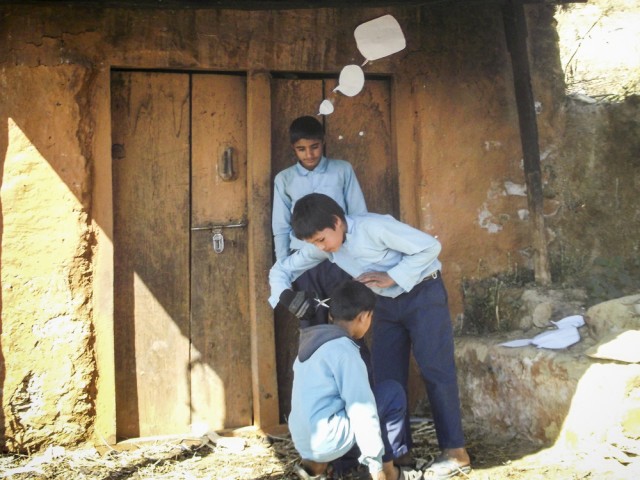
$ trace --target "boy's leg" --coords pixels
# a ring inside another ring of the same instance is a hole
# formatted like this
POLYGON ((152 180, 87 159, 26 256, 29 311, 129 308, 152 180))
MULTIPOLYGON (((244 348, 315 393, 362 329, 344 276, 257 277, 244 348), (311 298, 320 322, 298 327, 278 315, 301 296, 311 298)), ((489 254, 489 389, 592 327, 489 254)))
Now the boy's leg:
POLYGON ((409 452, 409 436, 406 429, 407 405, 407 398, 404 388, 397 382, 393 380, 384 380, 374 386, 373 390, 376 401, 383 442, 385 447, 385 452, 383 456, 383 462, 389 462, 409 452))
MULTIPOLYGON (((295 290, 314 292, 319 299, 324 299, 329 298, 333 289, 341 282, 352 277, 347 273, 329 260, 325 261, 305 272, 293 282, 295 290)), ((305 328, 311 326, 328 323, 328 308, 321 306, 317 310, 315 316, 310 321, 300 321, 300 328, 305 328)))
MULTIPOLYGON (((411 346, 409 332, 401 323, 399 319, 402 302, 396 299, 378 296, 373 316, 372 329, 372 345, 371 354, 375 385, 386 380, 396 380, 407 392, 410 352, 411 346)), ((412 443, 410 429, 410 417, 406 414, 405 423, 405 429, 408 434, 408 448, 412 449, 412 443)))
POLYGON ((410 329, 413 353, 425 382, 440 449, 452 449, 464 447, 464 437, 462 427, 459 396, 454 355, 453 331, 450 319, 447 294, 440 275, 438 278, 420 283, 410 292, 411 304, 406 312, 413 312, 405 321, 405 325, 410 329))

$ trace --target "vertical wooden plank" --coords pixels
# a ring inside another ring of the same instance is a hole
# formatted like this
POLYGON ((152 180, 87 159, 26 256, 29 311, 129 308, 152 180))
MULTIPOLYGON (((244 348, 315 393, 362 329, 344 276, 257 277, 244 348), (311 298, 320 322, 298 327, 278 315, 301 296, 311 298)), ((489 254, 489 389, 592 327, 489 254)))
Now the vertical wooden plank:
POLYGON ((395 127, 395 133, 393 141, 395 148, 393 149, 397 158, 398 176, 399 219, 406 223, 420 229, 419 220, 419 195, 417 189, 420 176, 417 154, 417 140, 414 133, 414 126, 415 116, 410 114, 414 110, 412 100, 412 83, 396 78, 392 84, 392 123, 395 127))
POLYGON ((189 88, 187 75, 147 73, 114 73, 112 79, 112 105, 114 208, 114 304, 117 426, 119 438, 183 432, 189 425, 189 326, 188 319, 189 297, 189 88))
POLYGON ((247 179, 246 130, 246 83, 243 77, 228 75, 194 75, 192 81, 192 220, 191 327, 192 349, 191 367, 192 403, 192 421, 205 423, 213 430, 252 424, 251 359, 248 282, 247 228, 223 228, 224 248, 219 254, 214 251, 212 243, 212 230, 199 230, 213 225, 237 224, 246 220, 246 183, 247 179), (236 176, 225 181, 220 174, 220 159, 228 148, 232 148, 232 161, 236 176))
POLYGON ((109 444, 116 443, 115 353, 114 334, 114 293, 113 194, 112 161, 111 155, 112 135, 110 122, 111 116, 111 73, 108 68, 101 69, 96 80, 97 86, 90 101, 95 107, 98 121, 94 133, 94 159, 92 210, 93 224, 97 232, 93 263, 94 272, 93 283, 93 318, 96 342, 95 347, 96 368, 99 373, 96 380, 96 397, 95 401, 96 421, 93 437, 109 444))
POLYGON ((527 35, 526 20, 522 1, 516 0, 508 0, 503 6, 503 14, 506 39, 512 62, 514 84, 523 154, 523 158, 528 204, 532 221, 532 235, 534 251, 534 271, 536 282, 542 285, 549 285, 551 281, 543 207, 543 198, 537 123, 530 73, 527 45, 527 35))
MULTIPOLYGON (((397 165, 391 139, 391 111, 389 82, 385 80, 375 80, 367 79, 363 91, 356 96, 341 101, 337 110, 326 118, 326 148, 328 156, 349 161, 353 166, 366 199, 369 211, 398 216, 398 178, 397 165)), ((338 82, 328 79, 326 89, 327 94, 333 90, 338 82)))
POLYGON ((271 102, 269 76, 266 72, 251 72, 247 80, 247 137, 248 165, 249 260, 249 289, 254 294, 250 296, 251 344, 253 385, 253 398, 254 424, 262 428, 279 424, 278 390, 276 372, 275 343, 272 310, 267 301, 269 294, 268 273, 272 263, 271 218, 270 214, 271 170, 270 154, 271 138, 271 102))
MULTIPOLYGON (((276 174, 296 163, 297 159, 290 144, 289 131, 289 126, 295 118, 305 115, 315 115, 322 99, 323 83, 320 79, 308 79, 304 80, 294 79, 274 79, 271 83, 271 104, 272 108, 271 119, 273 136, 271 154, 272 179, 270 189, 276 174)), ((291 392, 293 377, 292 365, 297 355, 299 333, 298 322, 294 321, 292 315, 287 311, 278 306, 274 312, 275 335, 279 401, 282 422, 290 412, 291 392)), ((323 123, 324 117, 318 116, 318 120, 323 123)))

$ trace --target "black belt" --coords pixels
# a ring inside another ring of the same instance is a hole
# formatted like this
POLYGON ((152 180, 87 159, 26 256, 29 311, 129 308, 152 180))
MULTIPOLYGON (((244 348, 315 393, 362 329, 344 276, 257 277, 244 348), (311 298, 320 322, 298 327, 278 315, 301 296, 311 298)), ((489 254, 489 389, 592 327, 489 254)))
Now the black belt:
POLYGON ((437 270, 431 274, 428 275, 423 279, 418 283, 430 282, 429 281, 435 280, 440 277, 441 277, 441 272, 438 270, 437 270))

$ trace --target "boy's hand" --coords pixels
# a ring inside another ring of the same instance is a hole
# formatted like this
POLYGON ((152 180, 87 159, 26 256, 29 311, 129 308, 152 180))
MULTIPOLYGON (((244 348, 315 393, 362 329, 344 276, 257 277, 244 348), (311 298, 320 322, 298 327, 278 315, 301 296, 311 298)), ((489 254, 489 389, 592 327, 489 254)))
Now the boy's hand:
POLYGON ((354 279, 370 287, 374 286, 380 288, 387 288, 392 286, 396 284, 394 280, 385 272, 372 272, 367 272, 354 279))
POLYGON ((311 292, 301 291, 295 292, 290 289, 286 289, 280 294, 279 302, 289 310, 294 315, 299 319, 306 319, 311 317, 314 315, 316 308, 315 295, 311 292))

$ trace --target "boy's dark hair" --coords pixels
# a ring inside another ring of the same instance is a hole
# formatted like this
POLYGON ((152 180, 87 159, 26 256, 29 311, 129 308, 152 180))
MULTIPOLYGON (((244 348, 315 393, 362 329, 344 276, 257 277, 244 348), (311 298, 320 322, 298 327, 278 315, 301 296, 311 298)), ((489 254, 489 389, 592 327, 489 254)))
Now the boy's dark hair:
POLYGON ((346 223, 344 211, 337 202, 330 197, 326 195, 318 193, 313 193, 300 198, 296 203, 293 210, 291 221, 292 228, 296 237, 301 240, 308 239, 318 232, 328 228, 335 229, 336 217, 346 223))
POLYGON ((291 124, 289 129, 290 143, 293 144, 302 139, 310 139, 324 141, 324 129, 319 120, 311 116, 303 116, 295 119, 291 124))
POLYGON ((360 282, 353 280, 345 280, 336 287, 331 293, 329 313, 334 321, 353 321, 359 313, 373 311, 376 301, 376 297, 372 290, 360 282))

